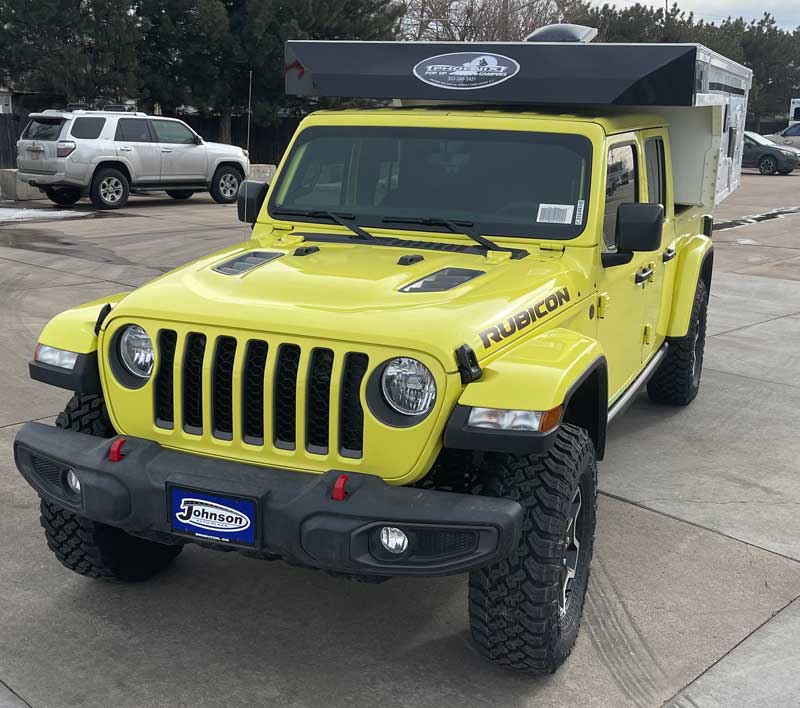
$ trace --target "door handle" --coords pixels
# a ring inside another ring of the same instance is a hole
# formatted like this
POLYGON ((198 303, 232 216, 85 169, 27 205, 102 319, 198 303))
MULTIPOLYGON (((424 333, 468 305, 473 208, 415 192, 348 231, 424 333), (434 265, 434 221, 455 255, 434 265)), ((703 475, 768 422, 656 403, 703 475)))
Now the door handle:
POLYGON ((164 153, 171 153, 172 151, 172 149, 170 148, 162 148, 161 152, 164 153))
POLYGON ((677 253, 675 248, 670 247, 664 251, 662 255, 662 263, 666 263, 675 258, 677 253))
POLYGON ((133 148, 129 146, 122 146, 118 149, 121 151, 127 152, 132 151, 133 148))
POLYGON ((654 273, 653 268, 646 268, 635 273, 635 284, 642 284, 646 282, 652 278, 654 273))

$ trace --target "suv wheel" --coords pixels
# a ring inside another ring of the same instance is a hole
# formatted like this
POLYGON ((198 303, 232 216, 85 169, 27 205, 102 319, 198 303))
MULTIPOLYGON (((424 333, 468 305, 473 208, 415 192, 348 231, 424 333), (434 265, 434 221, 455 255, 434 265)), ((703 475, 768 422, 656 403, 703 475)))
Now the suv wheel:
POLYGON ((94 206, 99 209, 117 209, 125 205, 129 197, 130 189, 127 177, 117 169, 111 168, 102 168, 95 173, 90 190, 90 198, 94 206))
POLYGON ((653 402, 672 405, 687 405, 696 397, 699 390, 704 354, 707 314, 708 292, 705 282, 700 280, 697 285, 688 334, 681 339, 670 341, 666 356, 647 385, 648 395, 653 402))
MULTIPOLYGON (((141 581, 164 569, 182 551, 182 545, 166 545, 133 536, 120 529, 87 519, 51 502, 41 500, 41 522, 49 547, 61 564, 78 574, 113 581, 141 581)), ((109 419, 103 396, 75 394, 55 423, 60 428, 105 438, 113 437, 115 432, 109 419)))
POLYGON ((482 494, 513 499, 524 508, 522 533, 517 547, 508 558, 470 574, 469 611, 472 635, 480 652, 493 663, 513 669, 533 673, 552 673, 565 661, 572 649, 578 633, 588 584, 596 521, 597 472, 594 446, 584 429, 563 423, 551 451, 542 455, 488 454, 485 459, 489 466, 482 494))
POLYGON ((777 171, 777 160, 773 156, 769 155, 765 155, 760 159, 759 164, 759 170, 762 175, 774 175, 777 171))
POLYGON ((234 167, 230 166, 221 166, 216 170, 209 190, 212 197, 217 203, 228 204, 236 202, 238 196, 238 192, 242 179, 242 175, 240 171, 234 167))
POLYGON ((64 189, 45 189, 45 196, 57 205, 68 206, 73 205, 79 201, 80 197, 80 190, 64 189))
POLYGON ((193 191, 189 190, 166 190, 166 194, 170 197, 176 200, 185 200, 189 198, 193 195, 193 191))

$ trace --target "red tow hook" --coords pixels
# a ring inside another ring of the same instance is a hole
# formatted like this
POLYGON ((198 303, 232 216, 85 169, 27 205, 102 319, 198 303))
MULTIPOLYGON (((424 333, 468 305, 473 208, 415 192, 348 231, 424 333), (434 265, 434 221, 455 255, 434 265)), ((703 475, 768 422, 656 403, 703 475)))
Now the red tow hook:
POLYGON ((127 438, 119 438, 113 442, 109 450, 108 458, 109 462, 117 462, 121 461, 124 456, 122 449, 123 445, 127 442, 127 438))
POLYGON ((348 474, 341 474, 335 481, 331 498, 335 501, 344 501, 347 496, 346 484, 348 479, 348 474))

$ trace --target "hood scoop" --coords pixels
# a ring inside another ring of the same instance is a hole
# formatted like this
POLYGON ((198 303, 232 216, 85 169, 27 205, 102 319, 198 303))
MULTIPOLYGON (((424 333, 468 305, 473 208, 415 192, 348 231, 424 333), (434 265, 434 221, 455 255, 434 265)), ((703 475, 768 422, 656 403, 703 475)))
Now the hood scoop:
POLYGON ((240 275, 262 265, 285 255, 281 252, 254 251, 241 254, 233 259, 224 262, 214 267, 213 270, 224 275, 240 275))
POLYGON ((485 271, 452 267, 448 267, 430 274, 401 288, 400 292, 412 293, 441 292, 453 289, 485 273, 485 271))

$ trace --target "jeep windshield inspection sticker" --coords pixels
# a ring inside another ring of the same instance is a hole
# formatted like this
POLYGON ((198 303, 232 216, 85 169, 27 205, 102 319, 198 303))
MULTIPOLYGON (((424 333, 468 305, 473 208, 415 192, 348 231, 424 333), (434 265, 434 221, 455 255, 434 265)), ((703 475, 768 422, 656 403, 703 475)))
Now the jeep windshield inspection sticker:
POLYGON ((255 544, 255 522, 256 504, 253 500, 228 497, 177 487, 171 487, 170 502, 171 521, 173 530, 211 541, 227 543, 231 542, 251 545, 255 544))
POLYGON ((499 84, 513 77, 519 72, 520 66, 516 61, 506 56, 492 53, 467 52, 438 55, 424 60, 414 66, 413 72, 416 77, 427 84, 441 88, 457 90, 471 90, 485 88, 499 84))
POLYGON ((574 211, 574 205, 554 204, 547 204, 541 203, 539 207, 537 218, 537 222, 542 223, 571 224, 574 211))

